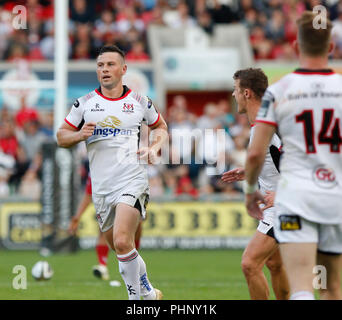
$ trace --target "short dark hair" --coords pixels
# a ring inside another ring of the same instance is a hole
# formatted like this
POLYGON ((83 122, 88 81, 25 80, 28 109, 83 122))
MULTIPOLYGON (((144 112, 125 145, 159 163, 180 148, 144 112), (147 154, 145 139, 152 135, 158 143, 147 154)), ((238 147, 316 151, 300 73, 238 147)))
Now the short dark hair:
POLYGON ((98 55, 99 56, 106 52, 115 52, 119 54, 124 60, 125 58, 125 53, 120 48, 115 45, 106 45, 102 47, 99 52, 98 55))
POLYGON ((244 69, 236 71, 233 77, 234 80, 240 80, 239 84, 241 89, 248 89, 252 90, 257 97, 261 99, 263 96, 268 86, 268 79, 264 72, 259 68, 246 68, 248 69, 244 69))

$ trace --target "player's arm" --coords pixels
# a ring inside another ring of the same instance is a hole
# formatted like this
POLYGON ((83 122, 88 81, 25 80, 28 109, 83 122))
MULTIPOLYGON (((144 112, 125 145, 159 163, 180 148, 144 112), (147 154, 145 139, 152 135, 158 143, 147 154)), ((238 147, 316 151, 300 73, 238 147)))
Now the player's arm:
POLYGON ((75 234, 79 224, 79 222, 83 214, 89 205, 92 201, 92 195, 87 192, 85 192, 83 197, 77 209, 76 213, 72 218, 70 222, 68 230, 70 234, 75 234))
POLYGON ((57 142, 60 147, 69 148, 80 142, 85 140, 91 136, 92 135, 95 128, 96 124, 95 122, 85 123, 80 130, 77 128, 72 126, 65 122, 64 122, 58 130, 57 133, 57 142))
POLYGON ((260 201, 264 202, 264 199, 258 191, 258 187, 257 180, 260 173, 261 172, 269 144, 276 129, 276 128, 273 124, 263 123, 256 123, 255 132, 252 141, 248 149, 247 157, 245 167, 245 175, 244 192, 246 196, 245 199, 246 207, 249 214, 253 217, 258 219, 262 219, 263 215, 258 203, 260 201))
POLYGON ((138 150, 137 154, 139 154, 141 160, 147 160, 147 156, 148 158, 148 163, 151 164, 155 164, 162 146, 168 139, 169 138, 167 125, 164 119, 161 114, 159 114, 159 118, 157 123, 149 127, 151 130, 151 142, 148 147, 143 147, 138 150))
POLYGON ((150 127, 152 134, 152 139, 151 143, 149 147, 150 149, 154 149, 155 152, 158 153, 165 142, 168 141, 169 136, 168 135, 168 128, 166 123, 162 115, 160 113, 159 118, 159 119, 157 123, 150 127))
POLYGON ((148 127, 150 128, 152 137, 149 146, 140 148, 137 152, 141 160, 147 160, 148 157, 148 163, 155 163, 162 146, 169 138, 167 125, 163 117, 157 108, 153 104, 151 100, 147 96, 145 114, 145 118, 147 121, 148 127))

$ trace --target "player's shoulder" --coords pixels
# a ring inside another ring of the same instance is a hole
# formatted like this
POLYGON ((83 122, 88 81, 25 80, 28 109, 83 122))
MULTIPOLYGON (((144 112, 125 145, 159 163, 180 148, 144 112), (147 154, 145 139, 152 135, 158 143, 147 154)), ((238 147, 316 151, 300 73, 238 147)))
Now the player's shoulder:
POLYGON ((307 77, 310 76, 319 76, 320 82, 329 81, 342 81, 342 77, 341 75, 330 68, 314 70, 302 68, 300 68, 295 70, 290 74, 291 76, 290 80, 305 82, 305 83, 316 82, 318 78, 314 77, 307 77))
POLYGON ((334 81, 342 82, 342 75, 340 73, 334 72, 333 71, 332 77, 333 75, 332 79, 336 80, 334 81))
POLYGON ((293 78, 294 74, 293 73, 289 73, 280 78, 280 79, 272 84, 267 88, 267 92, 268 92, 276 96, 280 94, 286 90, 291 84, 293 82, 293 78))
POLYGON ((92 91, 85 95, 80 97, 79 98, 75 100, 74 104, 73 104, 75 108, 77 108, 81 106, 83 106, 89 101, 96 97, 97 95, 95 90, 92 90, 92 91))
POLYGON ((313 75, 326 76, 319 78, 321 82, 327 81, 331 83, 342 83, 342 76, 331 69, 325 69, 321 71, 317 71, 313 72, 309 70, 305 69, 296 69, 296 70, 282 77, 277 81, 268 87, 267 91, 273 95, 273 96, 278 97, 286 93, 288 89, 294 88, 298 88, 298 84, 299 85, 307 84, 313 81, 317 81, 317 78, 308 78, 307 75, 313 75))
POLYGON ((133 91, 132 90, 130 96, 143 107, 151 107, 153 103, 151 99, 146 95, 144 95, 140 93, 133 91))

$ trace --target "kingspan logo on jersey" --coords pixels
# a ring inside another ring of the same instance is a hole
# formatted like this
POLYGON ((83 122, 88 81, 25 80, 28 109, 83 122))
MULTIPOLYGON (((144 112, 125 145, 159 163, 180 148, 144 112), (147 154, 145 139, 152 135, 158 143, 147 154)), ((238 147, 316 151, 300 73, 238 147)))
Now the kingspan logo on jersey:
POLYGON ((116 128, 121 125, 121 122, 117 117, 113 116, 108 116, 102 121, 97 122, 97 124, 102 128, 100 128, 96 126, 93 133, 93 136, 99 136, 106 137, 111 135, 114 136, 123 135, 127 136, 131 136, 132 134, 132 130, 128 129, 124 129, 116 128))

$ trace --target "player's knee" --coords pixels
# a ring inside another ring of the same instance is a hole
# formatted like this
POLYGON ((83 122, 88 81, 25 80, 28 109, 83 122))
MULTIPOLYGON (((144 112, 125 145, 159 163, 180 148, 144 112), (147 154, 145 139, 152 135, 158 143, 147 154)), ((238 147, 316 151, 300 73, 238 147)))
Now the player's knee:
POLYGON ((266 263, 267 268, 268 268, 271 273, 279 273, 281 271, 282 267, 282 262, 280 260, 276 259, 269 259, 266 263))
POLYGON ((128 252, 132 250, 132 244, 129 238, 124 236, 119 236, 114 239, 114 245, 115 251, 119 254, 123 254, 128 252))
POLYGON ((245 275, 246 276, 250 276, 259 271, 258 265, 256 264, 254 260, 247 256, 243 256, 242 258, 241 265, 242 270, 245 275))

